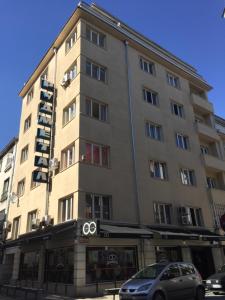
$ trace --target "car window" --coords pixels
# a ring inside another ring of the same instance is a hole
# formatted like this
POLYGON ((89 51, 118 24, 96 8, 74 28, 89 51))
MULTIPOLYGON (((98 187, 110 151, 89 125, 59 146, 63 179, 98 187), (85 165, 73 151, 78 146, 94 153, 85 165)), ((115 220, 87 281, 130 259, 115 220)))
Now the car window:
POLYGON ((195 273, 195 271, 193 266, 189 264, 180 264, 179 266, 181 270, 181 272, 183 276, 193 274, 195 273))
POLYGON ((223 265, 219 271, 220 272, 225 272, 225 265, 223 265))
POLYGON ((167 273, 169 277, 173 277, 173 278, 181 276, 180 275, 180 273, 178 265, 172 265, 167 269, 167 273))
POLYGON ((165 264, 154 264, 149 266, 148 266, 140 271, 141 272, 136 273, 132 278, 139 279, 155 279, 162 271, 166 266, 165 264))

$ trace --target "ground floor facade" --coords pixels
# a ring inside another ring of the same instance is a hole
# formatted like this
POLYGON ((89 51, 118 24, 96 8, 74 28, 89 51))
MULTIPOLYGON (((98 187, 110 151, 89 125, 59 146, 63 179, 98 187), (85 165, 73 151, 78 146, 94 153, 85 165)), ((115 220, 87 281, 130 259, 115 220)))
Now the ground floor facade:
POLYGON ((118 286, 140 269, 149 264, 165 260, 172 261, 182 261, 193 262, 204 279, 225 263, 223 243, 223 237, 206 231, 202 232, 180 232, 177 228, 171 231, 167 228, 140 228, 136 226, 108 224, 101 226, 99 234, 94 236, 81 236, 76 220, 66 224, 54 226, 43 231, 39 231, 24 235, 15 241, 10 241, 5 244, 3 261, 0 274, 1 281, 18 281, 26 285, 44 288, 50 293, 72 296, 91 296, 102 293, 106 288, 118 286))

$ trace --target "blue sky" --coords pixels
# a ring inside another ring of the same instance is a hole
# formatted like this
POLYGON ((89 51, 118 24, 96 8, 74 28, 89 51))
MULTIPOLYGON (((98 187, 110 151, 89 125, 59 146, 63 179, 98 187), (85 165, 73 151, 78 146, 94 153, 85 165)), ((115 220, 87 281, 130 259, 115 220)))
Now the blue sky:
MULTIPOLYGON (((225 0, 167 0, 99 0, 95 2, 138 31, 142 33, 160 45, 195 67, 214 88, 209 94, 209 99, 214 103, 215 113, 225 118, 225 103, 224 99, 225 89, 225 20, 220 17, 225 5, 225 0)), ((0 34, 1 38, 0 57, 0 101, 1 105, 0 116, 0 150, 4 147, 12 137, 18 134, 20 117, 21 103, 18 93, 62 27, 77 5, 78 1, 72 0, 0 0, 0 34)))

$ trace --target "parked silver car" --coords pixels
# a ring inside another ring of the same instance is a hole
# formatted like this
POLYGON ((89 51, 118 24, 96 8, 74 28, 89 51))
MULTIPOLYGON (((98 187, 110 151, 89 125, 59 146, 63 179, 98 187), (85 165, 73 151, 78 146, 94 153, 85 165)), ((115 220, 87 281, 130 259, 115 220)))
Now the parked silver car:
POLYGON ((205 290, 203 285, 201 276, 196 269, 193 264, 189 263, 181 262, 175 262, 171 263, 156 263, 148 266, 137 273, 130 279, 124 283, 121 287, 119 292, 120 300, 177 300, 190 299, 201 300, 205 299, 205 290))

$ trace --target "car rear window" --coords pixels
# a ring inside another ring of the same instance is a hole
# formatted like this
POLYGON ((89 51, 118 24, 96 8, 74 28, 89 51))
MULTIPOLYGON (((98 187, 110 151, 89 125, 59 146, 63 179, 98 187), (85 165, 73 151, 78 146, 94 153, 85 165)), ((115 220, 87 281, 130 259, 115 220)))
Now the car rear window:
POLYGON ((180 266, 181 272, 183 276, 186 275, 194 274, 195 272, 195 271, 194 267, 190 264, 180 264, 180 266))

